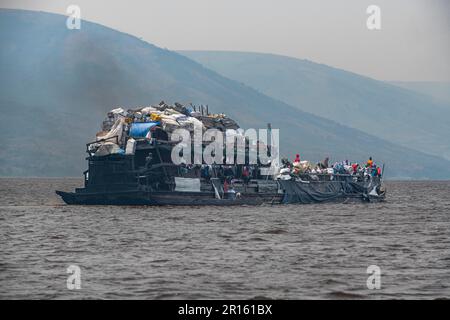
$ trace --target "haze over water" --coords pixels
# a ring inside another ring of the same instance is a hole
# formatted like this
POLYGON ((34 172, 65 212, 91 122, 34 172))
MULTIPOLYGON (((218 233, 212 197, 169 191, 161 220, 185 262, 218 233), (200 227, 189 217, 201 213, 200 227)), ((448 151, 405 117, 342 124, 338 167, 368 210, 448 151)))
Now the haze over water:
POLYGON ((82 185, 81 179, 17 179, 1 178, 0 183, 0 297, 9 299, 32 298, 58 299, 85 298, 116 299, 120 298, 159 299, 247 299, 256 298, 301 299, 361 298, 366 299, 409 298, 430 299, 450 297, 450 182, 387 182, 388 196, 384 204, 331 204, 243 207, 127 207, 103 206, 66 206, 54 193, 54 189, 71 190, 82 185), (66 270, 69 265, 78 265, 81 269, 81 290, 67 290, 67 275, 66 270), (370 264, 381 267, 381 289, 369 290, 366 285, 367 278, 366 269, 370 264))

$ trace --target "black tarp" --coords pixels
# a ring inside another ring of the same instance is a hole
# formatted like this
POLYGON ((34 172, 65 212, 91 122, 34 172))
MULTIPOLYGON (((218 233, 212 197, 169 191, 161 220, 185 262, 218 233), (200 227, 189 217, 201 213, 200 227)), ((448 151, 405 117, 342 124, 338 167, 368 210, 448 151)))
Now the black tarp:
POLYGON ((311 203, 316 203, 330 201, 350 195, 353 196, 368 194, 368 188, 360 184, 348 180, 346 181, 333 181, 311 182, 303 182, 291 180, 279 180, 281 187, 284 192, 282 203, 302 203, 306 204, 311 203))

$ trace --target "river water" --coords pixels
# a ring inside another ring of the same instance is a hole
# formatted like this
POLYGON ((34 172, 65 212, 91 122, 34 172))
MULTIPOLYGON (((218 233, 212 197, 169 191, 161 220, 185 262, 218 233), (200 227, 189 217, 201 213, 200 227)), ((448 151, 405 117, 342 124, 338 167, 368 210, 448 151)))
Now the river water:
POLYGON ((90 206, 66 206, 54 193, 55 189, 70 190, 83 184, 80 179, 17 179, 1 178, 0 183, 0 298, 9 299, 251 299, 425 299, 450 298, 450 182, 387 182, 388 196, 386 202, 377 204, 328 204, 242 207, 142 207, 90 206), (367 267, 377 265, 381 271, 379 289, 370 290, 367 286, 367 267), (67 268, 72 265, 79 267, 81 289, 69 290, 67 268))

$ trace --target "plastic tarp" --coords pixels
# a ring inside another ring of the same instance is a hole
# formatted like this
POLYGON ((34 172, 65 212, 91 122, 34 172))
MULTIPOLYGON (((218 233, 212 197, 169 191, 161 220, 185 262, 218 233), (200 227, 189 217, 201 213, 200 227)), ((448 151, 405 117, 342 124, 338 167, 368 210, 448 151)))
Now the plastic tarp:
POLYGON ((118 140, 119 144, 122 140, 123 132, 123 126, 125 121, 124 118, 120 118, 116 120, 116 121, 110 130, 110 131, 103 135, 101 135, 97 136, 97 141, 102 140, 107 140, 111 142, 117 142, 118 140), (117 137, 117 141, 116 139, 115 137, 117 137))
POLYGON ((94 156, 98 157, 101 156, 106 156, 112 154, 124 154, 124 150, 120 148, 117 144, 110 142, 106 142, 102 144, 101 144, 95 153, 94 156))
POLYGON ((362 195, 367 194, 367 188, 359 184, 349 181, 331 181, 315 183, 313 182, 301 182, 290 180, 278 180, 284 192, 283 203, 300 203, 304 204, 325 202, 330 201, 350 195, 362 195))
POLYGON ((200 179, 198 178, 189 178, 175 177, 175 191, 188 192, 200 192, 200 179))
POLYGON ((144 122, 140 123, 132 123, 131 126, 129 135, 134 138, 145 138, 150 129, 155 126, 159 124, 159 122, 144 122))

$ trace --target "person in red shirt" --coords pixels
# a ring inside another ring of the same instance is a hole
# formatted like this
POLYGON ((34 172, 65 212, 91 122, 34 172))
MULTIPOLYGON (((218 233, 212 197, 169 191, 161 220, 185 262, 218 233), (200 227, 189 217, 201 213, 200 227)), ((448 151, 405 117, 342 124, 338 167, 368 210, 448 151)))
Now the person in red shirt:
POLYGON ((300 162, 300 156, 301 155, 297 154, 296 155, 294 162, 300 162))
POLYGON ((249 177, 250 175, 249 170, 247 166, 245 166, 243 167, 242 176, 245 184, 246 182, 246 185, 249 181, 249 177))
POLYGON ((227 193, 228 191, 229 184, 228 183, 227 179, 225 179, 223 186, 224 193, 227 193))

